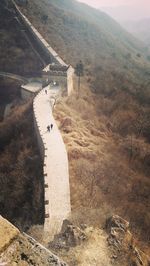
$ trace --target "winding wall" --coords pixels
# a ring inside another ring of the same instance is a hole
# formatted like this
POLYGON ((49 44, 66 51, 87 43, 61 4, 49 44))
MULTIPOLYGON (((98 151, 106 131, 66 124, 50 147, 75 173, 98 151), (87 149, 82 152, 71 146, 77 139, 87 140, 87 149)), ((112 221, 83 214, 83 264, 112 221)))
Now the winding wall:
POLYGON ((53 62, 59 65, 68 67, 67 68, 66 73, 66 81, 67 87, 66 85, 67 94, 70 95, 73 90, 73 80, 74 70, 72 66, 71 65, 67 65, 63 60, 49 44, 43 37, 35 28, 27 18, 20 10, 17 5, 16 5, 14 0, 12 0, 12 2, 14 5, 14 6, 19 18, 20 18, 22 24, 30 33, 34 38, 35 41, 39 44, 41 48, 45 53, 47 60, 46 60, 48 64, 53 63, 53 62))
MULTIPOLYGON (((41 154, 43 161, 44 186, 45 190, 45 220, 44 225, 45 231, 49 231, 52 237, 60 231, 62 224, 63 220, 68 218, 71 212, 70 197, 69 175, 68 166, 68 161, 66 148, 59 130, 53 117, 51 103, 56 96, 60 93, 60 89, 54 89, 47 87, 40 91, 34 99, 33 103, 34 117, 34 121, 35 129, 41 154), (49 133, 47 130, 47 126, 53 123, 53 128, 49 133), (44 93, 46 89, 47 93, 44 93)), ((66 64, 44 39, 41 35, 32 25, 29 21, 22 13, 16 5, 14 0, 12 0, 18 15, 21 19, 23 24, 28 28, 33 35, 35 40, 40 43, 41 47, 46 51, 47 55, 52 58, 54 62, 67 67, 66 75, 67 89, 68 94, 70 94, 73 88, 73 79, 74 69, 66 64)))
POLYGON ((14 74, 6 72, 0 72, 0 76, 12 79, 20 81, 24 83, 27 83, 28 81, 28 79, 19 75, 14 74))
POLYGON ((69 173, 68 168, 68 161, 66 149, 61 135, 52 114, 50 98, 55 96, 58 92, 58 89, 51 89, 47 88, 47 95, 44 88, 35 98, 33 103, 35 122, 35 126, 38 142, 40 149, 41 155, 43 159, 44 166, 43 170, 44 174, 45 198, 45 221, 44 225, 45 231, 49 231, 52 236, 60 231, 63 220, 69 218, 70 212, 71 212, 70 201, 69 173), (53 128, 49 133, 47 130, 47 125, 50 125, 52 122, 53 128))

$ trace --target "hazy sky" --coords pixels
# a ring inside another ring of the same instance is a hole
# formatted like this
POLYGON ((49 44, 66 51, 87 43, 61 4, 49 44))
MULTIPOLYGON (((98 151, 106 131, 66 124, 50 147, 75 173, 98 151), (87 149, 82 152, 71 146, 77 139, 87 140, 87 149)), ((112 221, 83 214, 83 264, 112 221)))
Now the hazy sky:
POLYGON ((146 17, 150 17, 150 0, 79 0, 77 1, 83 2, 94 7, 104 9, 104 11, 108 11, 109 14, 117 18, 121 19, 138 19, 146 17), (112 9, 107 9, 108 7, 112 9))
POLYGON ((80 0, 78 1, 83 2, 95 7, 101 7, 108 6, 106 7, 111 6, 112 8, 112 6, 129 5, 134 5, 143 6, 143 8, 147 8, 146 7, 150 9, 150 0, 80 0))
POLYGON ((105 6, 110 6, 121 5, 128 1, 128 0, 127 1, 123 0, 80 0, 78 1, 83 2, 95 7, 99 7, 97 8, 105 6))

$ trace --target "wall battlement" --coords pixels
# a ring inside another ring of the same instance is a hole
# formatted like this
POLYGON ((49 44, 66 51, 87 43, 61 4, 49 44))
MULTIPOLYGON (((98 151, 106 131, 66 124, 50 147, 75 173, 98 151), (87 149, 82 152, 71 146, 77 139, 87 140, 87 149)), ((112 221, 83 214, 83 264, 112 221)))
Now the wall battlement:
MULTIPOLYGON (((16 5, 14 0, 12 0, 13 3, 17 14, 21 22, 21 23, 28 32, 32 37, 32 41, 34 40, 39 46, 41 50, 42 52, 43 50, 43 55, 45 62, 46 66, 47 64, 49 65, 42 70, 48 72, 46 73, 47 75, 49 74, 51 79, 52 78, 56 76, 56 74, 58 74, 59 77, 60 75, 59 71, 56 73, 56 69, 53 73, 52 69, 49 73, 48 71, 50 70, 49 67, 52 63, 57 65, 58 66, 58 70, 61 66, 61 68, 66 68, 65 73, 66 71, 66 91, 68 96, 72 91, 73 89, 73 82, 74 70, 72 66, 71 65, 67 65, 63 60, 57 53, 49 44, 43 37, 35 28, 32 24, 27 18, 20 10, 17 5, 16 5)), ((61 84, 61 79, 60 81, 60 86, 61 84)))
MULTIPOLYGON (((70 197, 69 175, 67 151, 60 132, 54 119, 51 108, 51 104, 52 98, 60 93, 58 89, 52 88, 47 87, 41 90, 34 99, 33 101, 34 121, 34 125, 43 164, 44 190, 45 214, 45 218, 44 225, 45 231, 49 231, 52 237, 60 231, 64 219, 68 219, 71 212, 70 197), (49 131, 47 130, 47 126, 52 124, 53 128, 49 131)), ((27 28, 34 37, 34 41, 40 44, 41 48, 45 53, 50 61, 49 64, 53 63, 54 64, 59 65, 59 73, 64 75, 58 75, 57 71, 50 71, 49 66, 44 69, 46 75, 49 74, 49 79, 58 78, 58 79, 66 89, 68 95, 70 94, 73 88, 73 77, 74 69, 66 64, 52 48, 36 29, 33 26, 30 22, 22 13, 19 9, 14 0, 12 0, 17 14, 25 28, 27 28)), ((61 84, 59 84, 59 89, 61 86, 61 84)))

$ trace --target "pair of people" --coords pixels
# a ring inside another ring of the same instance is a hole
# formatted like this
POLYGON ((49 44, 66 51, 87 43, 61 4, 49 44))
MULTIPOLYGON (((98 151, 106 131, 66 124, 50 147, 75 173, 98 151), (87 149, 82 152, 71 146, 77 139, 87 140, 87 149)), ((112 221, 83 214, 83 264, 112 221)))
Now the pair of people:
POLYGON ((51 124, 47 126, 47 131, 50 132, 50 130, 54 129, 53 128, 53 124, 51 124))

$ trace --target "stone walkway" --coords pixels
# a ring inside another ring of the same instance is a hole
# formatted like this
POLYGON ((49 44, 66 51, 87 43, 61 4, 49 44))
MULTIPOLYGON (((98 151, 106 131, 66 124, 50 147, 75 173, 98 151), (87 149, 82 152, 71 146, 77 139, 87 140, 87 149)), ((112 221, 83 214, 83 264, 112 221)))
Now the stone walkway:
MULTIPOLYGON (((59 89, 51 88, 48 86, 41 91, 35 98, 34 103, 34 111, 36 119, 42 140, 44 144, 44 175, 46 187, 48 185, 45 189, 45 211, 46 217, 44 226, 46 231, 49 231, 52 236, 60 230, 62 223, 64 219, 68 218, 71 211, 70 202, 69 172, 68 169, 68 161, 66 149, 61 135, 52 114, 52 109, 51 105, 54 99, 59 93, 59 89), (53 123, 53 128, 48 133, 47 126, 53 123)), ((43 150, 43 147, 40 149, 43 150)))

